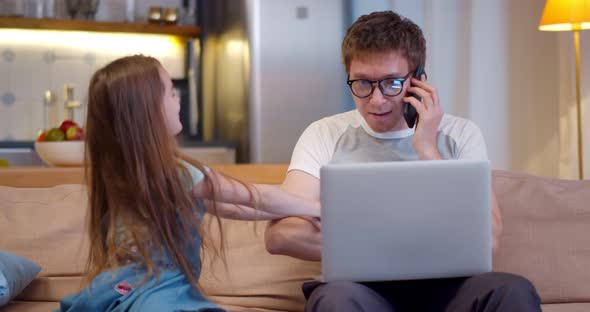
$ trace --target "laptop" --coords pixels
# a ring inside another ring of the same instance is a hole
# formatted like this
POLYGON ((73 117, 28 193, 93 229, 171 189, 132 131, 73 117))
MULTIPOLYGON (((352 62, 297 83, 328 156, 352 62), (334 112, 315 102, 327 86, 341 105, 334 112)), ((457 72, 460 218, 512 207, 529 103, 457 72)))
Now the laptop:
POLYGON ((491 175, 489 161, 461 160, 383 162, 325 165, 320 170, 322 235, 322 280, 326 282, 337 281, 386 281, 443 278, 469 276, 491 271, 492 249, 490 197, 491 193, 491 175))

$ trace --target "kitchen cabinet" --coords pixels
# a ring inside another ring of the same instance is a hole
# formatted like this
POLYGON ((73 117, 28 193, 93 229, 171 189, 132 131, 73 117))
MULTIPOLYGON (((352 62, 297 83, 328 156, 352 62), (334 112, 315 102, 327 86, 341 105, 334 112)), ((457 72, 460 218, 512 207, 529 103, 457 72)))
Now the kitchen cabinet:
POLYGON ((171 35, 183 37, 198 37, 200 32, 200 28, 195 26, 140 23, 110 22, 80 20, 50 19, 41 19, 18 17, 0 17, 0 28, 25 29, 48 30, 80 31, 103 32, 134 33, 171 35))
POLYGON ((61 19, 41 19, 22 17, 0 17, 0 70, 3 74, 0 78, 0 126, 0 141, 30 141, 35 139, 39 130, 45 130, 59 125, 65 119, 72 119, 66 112, 65 103, 68 103, 66 88, 74 90, 71 101, 81 105, 75 111, 73 120, 84 127, 86 97, 89 80, 97 69, 117 58, 129 55, 142 54, 156 57, 168 71, 175 82, 182 86, 183 104, 182 111, 187 117, 183 121, 186 129, 193 138, 200 139, 198 98, 196 92, 200 89, 189 87, 197 84, 199 59, 198 58, 200 28, 194 25, 175 25, 140 22, 135 23, 61 19), (27 122, 16 122, 23 119, 27 122))
POLYGON ((45 165, 34 150, 35 149, 30 148, 23 147, 19 148, 0 148, 0 164, 7 165, 11 167, 32 166, 45 166, 45 165))
MULTIPOLYGON (((0 29, 45 30, 52 30, 68 32, 73 31, 80 31, 110 34, 110 33, 145 34, 163 35, 177 37, 182 46, 186 43, 189 48, 186 57, 186 67, 179 70, 171 70, 180 76, 177 80, 188 86, 197 84, 194 80, 197 75, 198 56, 194 50, 198 51, 198 41, 200 30, 199 26, 181 25, 153 24, 143 22, 139 23, 92 21, 84 20, 54 19, 41 19, 21 17, 0 17, 0 29)), ((236 148, 227 142, 220 144, 208 142, 208 143, 186 141, 180 144, 183 148, 183 152, 196 159, 207 164, 232 164, 236 162, 236 148)), ((0 159, 6 159, 11 166, 43 166, 32 146, 31 136, 13 135, 11 139, 0 140, 0 150, 4 150, 4 154, 0 154, 0 159), (19 146, 17 150, 10 143, 20 143, 28 146, 19 146)), ((190 94, 191 89, 186 87, 185 97, 188 103, 183 108, 186 115, 192 118, 184 121, 186 129, 191 129, 190 135, 195 138, 198 127, 198 112, 196 100, 196 94, 190 94)), ((35 78, 39 78, 38 72, 42 71, 46 73, 54 69, 48 69, 55 67, 55 72, 60 73, 59 66, 63 66, 54 60, 46 63, 45 56, 57 55, 58 61, 67 59, 59 56, 60 52, 52 52, 54 48, 48 48, 48 52, 36 57, 43 60, 34 68, 35 78)), ((84 78, 94 72, 94 63, 86 65, 88 55, 95 56, 94 51, 89 51, 77 58, 83 58, 80 66, 74 66, 74 70, 81 71, 86 70, 85 75, 76 73, 74 81, 78 86, 87 84, 87 79, 76 79, 80 77, 84 78)), ((40 118, 26 115, 36 121, 32 124, 39 124, 40 118)), ((85 94, 85 89, 80 87, 78 94, 85 94)), ((59 81, 59 77, 51 76, 51 81, 59 81)), ((29 79, 14 80, 21 84, 29 79)), ((185 60, 181 62, 175 61, 174 64, 180 63, 185 67, 185 60)), ((34 91, 33 94, 41 94, 41 91, 34 91)), ((95 57, 104 62, 105 58, 95 57)), ((73 58, 70 52, 66 57, 73 58)), ((9 136, 4 136, 0 132, 0 138, 9 136)), ((22 101, 27 104, 32 101, 22 101)), ((57 112, 57 116, 64 115, 57 112)), ((14 92, 18 97, 18 91, 14 92)))
POLYGON ((181 151, 188 156, 205 164, 236 164, 236 152, 235 148, 229 147, 182 147, 181 151))
MULTIPOLYGON (((216 145, 208 143, 193 143, 202 146, 180 147, 181 151, 188 156, 205 164, 236 164, 236 148, 231 146, 222 144, 216 145)), ((34 143, 25 142, 17 144, 4 144, 4 147, 0 145, 0 169, 4 163, 9 165, 7 166, 14 167, 47 166, 39 157, 32 146, 34 143)))
MULTIPOLYGON (((188 156, 205 164, 236 164, 236 150, 234 147, 216 146, 211 146, 209 147, 180 147, 181 151, 188 156)), ((13 167, 48 166, 39 157, 34 148, 24 147, 15 148, 11 147, 0 147, 0 168, 6 166, 13 167)))

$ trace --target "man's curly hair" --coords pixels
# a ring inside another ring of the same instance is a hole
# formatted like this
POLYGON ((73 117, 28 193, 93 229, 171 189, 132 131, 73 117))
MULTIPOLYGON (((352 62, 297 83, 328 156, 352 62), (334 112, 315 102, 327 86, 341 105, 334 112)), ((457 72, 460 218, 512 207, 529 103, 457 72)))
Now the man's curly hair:
POLYGON ((426 43, 422 31, 419 26, 410 20, 391 11, 385 11, 383 12, 376 12, 362 16, 355 21, 348 29, 341 48, 342 52, 342 59, 347 74, 349 72, 352 59, 364 54, 379 52, 396 51, 406 57, 409 67, 413 69, 420 65, 424 65, 426 58, 426 43))

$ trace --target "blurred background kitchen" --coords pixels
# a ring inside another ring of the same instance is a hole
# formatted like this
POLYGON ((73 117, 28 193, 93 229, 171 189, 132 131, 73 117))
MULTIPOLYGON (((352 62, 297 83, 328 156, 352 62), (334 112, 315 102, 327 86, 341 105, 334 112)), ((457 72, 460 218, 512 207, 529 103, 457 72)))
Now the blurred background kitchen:
POLYGON ((88 81, 95 70, 117 57, 138 53, 156 56, 169 71, 182 99, 181 117, 185 126, 179 139, 185 150, 206 162, 287 162, 296 139, 306 125, 315 119, 352 108, 342 100, 346 93, 341 80, 343 73, 339 60, 339 45, 346 25, 344 1, 308 1, 304 3, 285 1, 236 1, 160 0, 156 1, 92 0, 1 0, 0 8, 4 21, 0 33, 0 68, 2 72, 0 96, 0 142, 11 165, 39 164, 31 145, 40 130, 58 126, 68 115, 83 126, 85 116, 88 81), (153 28, 133 34, 139 24, 157 25, 170 34, 153 34, 161 31, 153 28), (36 21, 43 21, 43 30, 36 29, 36 21), (314 35, 315 30, 322 28, 325 35, 314 35), (197 29, 192 33, 187 27, 197 29))
MULTIPOLYGON (((428 47, 426 70, 430 81, 437 87, 445 112, 474 120, 484 133, 493 167, 555 177, 576 178, 575 105, 572 33, 539 32, 537 28, 543 11, 545 0, 500 1, 466 0, 75 0, 0 0, 0 157, 13 166, 41 165, 32 147, 39 130, 56 126, 70 113, 79 125, 84 123, 88 82, 93 72, 111 60, 126 55, 140 53, 157 57, 169 71, 182 98, 181 118, 185 127, 179 139, 186 151, 205 162, 229 163, 236 162, 286 163, 301 132, 314 120, 355 108, 345 82, 346 77, 340 59, 340 44, 347 28, 358 16, 376 10, 394 9, 423 27, 428 47)), ((581 34, 582 106, 590 105, 590 36, 584 30, 581 34)), ((585 143, 590 137, 590 114, 582 114, 585 143)), ((584 144, 585 163, 590 164, 590 144, 584 144)))

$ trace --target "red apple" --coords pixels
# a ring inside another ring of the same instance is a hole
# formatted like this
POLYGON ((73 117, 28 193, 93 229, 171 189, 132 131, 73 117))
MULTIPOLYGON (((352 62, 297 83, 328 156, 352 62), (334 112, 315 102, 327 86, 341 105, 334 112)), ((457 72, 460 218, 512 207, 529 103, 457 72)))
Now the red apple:
POLYGON ((74 127, 78 127, 78 126, 74 121, 70 120, 64 120, 60 126, 59 128, 65 133, 66 133, 69 128, 74 127))
POLYGON ((36 141, 41 142, 45 141, 45 136, 46 138, 47 131, 42 131, 38 136, 36 141))
POLYGON ((83 129, 77 126, 72 126, 68 128, 66 132, 66 140, 82 140, 84 136, 84 134, 83 129))

